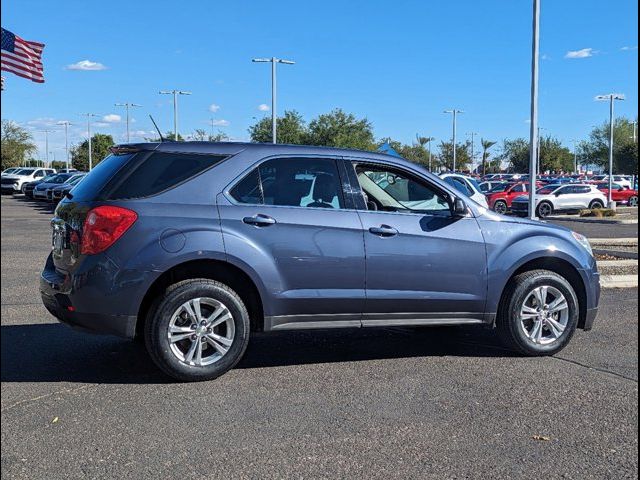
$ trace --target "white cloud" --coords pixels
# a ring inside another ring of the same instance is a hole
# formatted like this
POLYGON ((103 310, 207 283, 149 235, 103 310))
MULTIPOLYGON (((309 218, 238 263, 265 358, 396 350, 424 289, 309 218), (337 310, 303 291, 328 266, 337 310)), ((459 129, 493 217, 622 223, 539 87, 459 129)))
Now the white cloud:
POLYGON ((211 126, 226 127, 230 125, 230 122, 226 120, 222 119, 218 119, 220 120, 213 120, 211 124, 213 125, 211 126))
POLYGON ((264 104, 261 104, 257 107, 259 111, 265 112, 270 110, 270 107, 266 104, 262 103, 264 104))
POLYGON ((637 45, 635 46, 625 46, 620 49, 623 51, 636 51, 638 50, 638 46, 637 45))
POLYGON ((117 123, 121 121, 121 116, 116 114, 109 114, 104 116, 103 116, 102 120, 105 122, 110 123, 117 123))
POLYGON ((218 111, 220 108, 220 106, 216 104, 211 104, 209 107, 209 111, 214 113, 218 111))
POLYGON ((89 60, 83 60, 73 64, 67 65, 66 70, 90 71, 95 71, 106 70, 107 68, 106 66, 98 62, 94 62, 89 60))
POLYGON ((541 60, 550 60, 551 58, 550 56, 546 54, 542 54, 541 56, 541 60))
POLYGON ((50 127, 56 125, 57 121, 55 118, 49 117, 40 117, 33 120, 27 121, 26 124, 27 126, 36 127, 50 127))
POLYGON ((99 127, 110 127, 111 125, 110 123, 106 122, 94 122, 93 121, 92 126, 99 127))
POLYGON ((594 48, 586 48, 574 51, 569 51, 565 54, 565 58, 570 59, 575 59, 592 57, 592 56, 598 52, 593 49, 594 48))
POLYGON ((136 130, 131 132, 130 133, 131 137, 139 138, 152 137, 157 137, 157 132, 152 131, 136 130))

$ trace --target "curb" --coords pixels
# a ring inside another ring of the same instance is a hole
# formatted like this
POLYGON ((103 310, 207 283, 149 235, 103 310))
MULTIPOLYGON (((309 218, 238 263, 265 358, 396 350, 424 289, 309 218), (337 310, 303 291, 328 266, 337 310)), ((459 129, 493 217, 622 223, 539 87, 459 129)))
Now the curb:
POLYGON ((596 246, 638 246, 638 237, 625 237, 623 238, 589 238, 589 241, 592 246, 598 245, 596 246))
POLYGON ((638 224, 638 219, 622 219, 618 220, 608 219, 599 219, 601 218, 592 219, 585 217, 549 216, 544 219, 546 220, 572 222, 598 224, 620 225, 631 224, 638 224))
POLYGON ((624 267, 633 266, 638 266, 638 259, 626 259, 624 260, 603 260, 597 261, 598 267, 611 267, 620 266, 624 267))
POLYGON ((601 288, 638 288, 638 275, 601 275, 601 288))

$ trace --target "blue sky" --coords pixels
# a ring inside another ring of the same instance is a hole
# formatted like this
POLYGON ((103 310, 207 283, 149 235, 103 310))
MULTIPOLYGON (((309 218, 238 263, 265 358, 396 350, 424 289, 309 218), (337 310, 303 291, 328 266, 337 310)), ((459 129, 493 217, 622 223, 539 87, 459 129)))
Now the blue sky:
MULTIPOLYGON (((296 65, 278 67, 278 111, 295 108, 307 119, 337 107, 372 120, 377 138, 389 136, 410 143, 417 132, 444 140, 451 136, 450 116, 441 112, 454 107, 465 111, 458 121, 459 135, 474 131, 482 137, 495 140, 528 136, 531 32, 531 0, 371 1, 187 1, 183 2, 112 0, 108 2, 7 0, 2 2, 2 26, 25 39, 46 42, 44 57, 46 84, 34 84, 5 72, 5 90, 2 94, 2 116, 32 128, 43 152, 43 128, 53 128, 49 146, 59 160, 63 155, 64 137, 61 127, 51 126, 61 119, 73 121, 71 140, 76 143, 86 131, 80 112, 95 112, 103 116, 93 130, 113 134, 117 140, 124 141, 124 110, 112 104, 127 101, 145 105, 133 113, 132 129, 138 136, 153 129, 147 115, 151 113, 164 131, 172 129, 171 97, 158 95, 159 89, 188 89, 194 94, 180 98, 180 132, 185 133, 198 128, 208 129, 211 117, 232 139, 248 139, 247 128, 255 119, 271 113, 258 107, 270 104, 269 64, 251 64, 251 58, 274 56, 296 60, 296 65)), ((607 105, 592 100, 598 93, 623 92, 628 100, 616 103, 617 114, 636 118, 638 101, 637 1, 631 0, 542 0, 541 38, 540 125, 569 144, 572 139, 585 139, 592 126, 607 120, 607 105)))

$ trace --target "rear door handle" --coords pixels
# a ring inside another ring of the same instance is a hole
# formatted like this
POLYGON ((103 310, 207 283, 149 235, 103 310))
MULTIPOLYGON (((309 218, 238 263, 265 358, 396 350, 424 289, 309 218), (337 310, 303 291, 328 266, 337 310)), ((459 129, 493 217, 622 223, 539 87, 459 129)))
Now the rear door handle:
POLYGON ((249 217, 244 217, 242 221, 246 224, 252 225, 260 227, 272 225, 276 223, 275 219, 267 215, 259 214, 249 217))
POLYGON ((398 230, 390 226, 384 224, 379 227, 373 227, 369 228, 370 233, 380 236, 385 237, 389 237, 394 236, 398 234, 398 230))

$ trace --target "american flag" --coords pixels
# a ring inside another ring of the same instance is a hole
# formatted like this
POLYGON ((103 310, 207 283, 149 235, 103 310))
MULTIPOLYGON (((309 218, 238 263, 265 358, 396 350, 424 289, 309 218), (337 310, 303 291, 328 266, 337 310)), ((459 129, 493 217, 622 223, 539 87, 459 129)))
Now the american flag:
POLYGON ((31 41, 27 41, 7 30, 3 28, 1 30, 1 70, 10 72, 38 83, 43 83, 44 79, 42 59, 42 52, 45 45, 41 43, 31 41))

